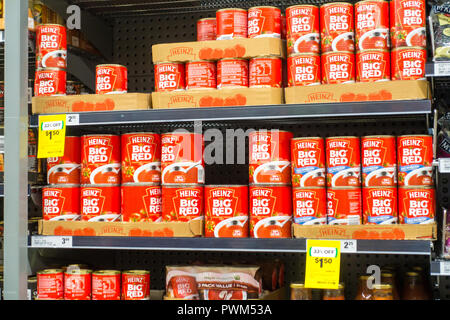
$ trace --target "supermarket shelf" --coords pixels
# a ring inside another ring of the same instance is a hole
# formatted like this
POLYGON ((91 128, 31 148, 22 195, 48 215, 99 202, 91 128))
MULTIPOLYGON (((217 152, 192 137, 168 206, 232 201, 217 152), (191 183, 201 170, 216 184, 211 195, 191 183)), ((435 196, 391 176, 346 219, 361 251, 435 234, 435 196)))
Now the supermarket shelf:
MULTIPOLYGON (((185 108, 177 109, 163 109, 103 112, 85 112, 79 113, 79 126, 98 125, 115 125, 137 123, 157 123, 203 121, 238 120, 261 120, 294 119, 355 117, 392 116, 404 116, 431 114, 431 100, 398 100, 396 101, 374 101, 341 103, 307 104, 293 104, 258 106, 234 107, 185 108)), ((30 117, 30 125, 35 128, 38 124, 38 114, 30 117)))
MULTIPOLYGON (((162 238, 154 237, 124 237, 75 236, 69 237, 71 249, 113 249, 120 250, 124 249, 147 250, 197 251, 214 251, 219 252, 224 251, 247 252, 283 252, 302 253, 306 252, 306 239, 265 239, 243 238, 236 239, 218 238, 188 238, 166 237, 162 238)), ((350 253, 361 254, 397 254, 420 255, 430 255, 431 249, 431 242, 424 240, 358 240, 356 250, 350 253)), ((29 248, 67 248, 67 246, 54 245, 50 246, 46 243, 45 238, 52 238, 52 236, 38 236, 34 235, 29 238, 29 248), (44 240, 44 242, 36 241, 32 240, 44 240)))
POLYGON ((427 77, 449 77, 450 75, 450 61, 442 62, 436 61, 438 62, 430 62, 426 63, 425 69, 425 73, 427 77))

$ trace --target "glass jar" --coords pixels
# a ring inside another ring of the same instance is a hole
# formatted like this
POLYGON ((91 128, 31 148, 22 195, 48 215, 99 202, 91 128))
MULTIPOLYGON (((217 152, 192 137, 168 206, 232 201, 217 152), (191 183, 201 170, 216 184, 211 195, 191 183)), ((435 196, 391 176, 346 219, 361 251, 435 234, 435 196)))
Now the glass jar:
POLYGON ((429 300, 428 292, 420 275, 418 272, 406 272, 404 279, 404 284, 402 292, 402 300, 429 300))
POLYGON ((291 292, 291 300, 312 300, 312 296, 311 289, 309 288, 305 288, 304 284, 302 283, 292 283, 290 284, 291 292))
POLYGON ((369 278, 369 276, 367 275, 363 275, 359 277, 359 278, 358 290, 354 300, 373 300, 372 297, 373 294, 371 289, 369 289, 367 285, 367 281, 369 278))
POLYGON ((400 300, 400 298, 397 287, 396 282, 395 274, 392 272, 383 272, 381 275, 381 284, 387 284, 391 285, 392 289, 393 300, 400 300))
POLYGON ((344 284, 340 283, 338 287, 338 289, 324 289, 323 296, 323 300, 345 300, 344 289, 344 284))
POLYGON ((375 284, 372 286, 373 290, 373 300, 394 300, 393 297, 393 288, 391 284, 375 284))

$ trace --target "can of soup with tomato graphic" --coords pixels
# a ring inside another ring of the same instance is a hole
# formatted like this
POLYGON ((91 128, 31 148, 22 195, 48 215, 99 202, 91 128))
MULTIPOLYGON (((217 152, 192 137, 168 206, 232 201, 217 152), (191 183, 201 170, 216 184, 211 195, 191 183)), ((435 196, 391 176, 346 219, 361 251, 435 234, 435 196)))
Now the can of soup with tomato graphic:
POLYGON ((391 50, 391 74, 392 80, 420 80, 425 79, 425 67, 427 56, 426 49, 418 47, 399 47, 391 50))
POLYGON ((163 133, 161 136, 161 166, 162 172, 161 176, 162 184, 166 185, 171 184, 203 184, 205 180, 205 175, 203 155, 204 146, 203 135, 199 133, 183 132, 173 132, 171 133, 163 133))
POLYGON ((281 58, 277 57, 258 57, 250 59, 249 64, 249 87, 266 87, 281 88, 282 82, 282 62, 281 58))
POLYGON ((161 138, 159 134, 151 132, 137 132, 133 133, 121 134, 121 143, 122 183, 136 182, 137 183, 161 183, 161 138))
POLYGON ((216 18, 202 18, 204 19, 199 19, 197 22, 197 41, 203 41, 216 40, 216 18))
POLYGON ((63 69, 55 68, 38 68, 35 73, 34 96, 59 96, 66 95, 66 73, 63 69))
POLYGON ((92 300, 120 300, 121 296, 121 272, 118 270, 100 270, 92 272, 92 300))
POLYGON ((431 135, 406 135, 397 137, 398 178, 398 186, 429 186, 433 185, 433 172, 432 168, 433 154, 433 139, 431 135))
POLYGON ((67 221, 72 220, 80 220, 80 190, 79 185, 65 184, 60 185, 54 185, 43 187, 42 192, 42 203, 43 219, 56 221, 63 220, 67 221))
POLYGON ((155 64, 154 70, 155 78, 155 92, 174 91, 179 91, 185 89, 185 64, 180 62, 160 62, 155 64))
POLYGON ((362 216, 362 209, 361 188, 357 187, 336 187, 332 188, 327 188, 327 223, 331 225, 357 225, 361 224, 362 216))
POLYGON ((355 83, 355 54, 352 52, 327 52, 321 55, 321 66, 322 84, 338 84, 355 83))
POLYGON ((407 46, 410 47, 426 47, 426 4, 425 0, 410 1, 408 0, 390 0, 390 21, 391 25, 390 32, 392 48, 403 47, 407 46))
POLYGON ((162 185, 162 207, 163 221, 167 222, 174 221, 180 221, 185 222, 193 220, 204 219, 204 189, 203 185, 162 185))
POLYGON ((264 184, 258 185, 250 184, 249 189, 250 229, 250 237, 257 238, 291 238, 292 213, 292 188, 288 185, 280 185, 264 184))
POLYGON ((122 279, 121 284, 122 288, 121 292, 122 300, 150 300, 150 272, 145 270, 127 270, 122 272, 122 279))
POLYGON ((144 222, 142 221, 158 222, 162 221, 162 190, 160 184, 128 183, 121 184, 121 207, 122 221, 129 222, 144 222))
POLYGON ((287 59, 287 69, 288 87, 297 86, 301 86, 316 85, 321 84, 321 59, 319 54, 313 53, 299 53, 290 55, 287 59))
POLYGON ((64 273, 62 269, 45 269, 37 272, 37 300, 64 300, 64 273))
POLYGON ((356 82, 372 82, 389 81, 391 77, 390 74, 390 52, 387 50, 376 49, 372 50, 368 50, 360 51, 356 53, 356 82))
POLYGON ((80 190, 80 196, 81 218, 82 221, 105 221, 110 222, 117 221, 121 221, 121 189, 119 185, 104 184, 106 185, 81 185, 80 190))
POLYGON ((327 187, 359 187, 361 183, 361 168, 360 145, 360 138, 353 136, 341 136, 339 137, 330 137, 326 138, 326 152, 327 174, 327 187))
POLYGON ((216 11, 216 23, 217 29, 216 36, 216 40, 228 40, 238 38, 247 38, 248 25, 247 23, 248 21, 247 10, 238 8, 227 8, 216 11))
POLYGON ((319 8, 320 7, 313 5, 297 5, 286 8, 286 15, 287 39, 287 51, 288 55, 295 53, 320 53, 319 8))
POLYGON ((397 158, 396 137, 389 135, 381 135, 379 136, 365 136, 361 138, 362 171, 362 178, 363 186, 366 187, 397 186, 397 158))
POLYGON ((205 197, 205 237, 228 237, 237 238, 248 237, 248 185, 208 185, 204 187, 205 197))
POLYGON ((102 64, 96 66, 96 94, 110 94, 127 93, 127 83, 128 79, 127 74, 127 69, 125 66, 117 64, 102 64))
POLYGON ((390 49, 389 24, 389 2, 382 0, 364 0, 355 3, 355 29, 356 47, 357 51, 372 49, 390 49))
POLYGON ((409 186, 411 187, 399 187, 398 191, 399 207, 399 223, 404 224, 424 224, 433 223, 434 221, 436 206, 435 195, 435 191, 434 187, 428 186, 423 186, 415 187, 409 186))
POLYGON ((214 89, 217 87, 216 80, 216 63, 213 61, 209 61, 202 60, 198 61, 194 61, 186 62, 185 68, 186 74, 186 89, 214 89))
POLYGON ((248 9, 248 38, 255 38, 268 37, 281 38, 281 9, 271 6, 260 6, 258 7, 252 7, 248 9))
POLYGON ((60 68, 65 69, 67 64, 66 62, 67 56, 67 40, 66 29, 63 25, 55 24, 42 24, 37 27, 36 34, 36 68, 60 68))
POLYGON ((81 269, 77 268, 75 269, 67 269, 64 273, 64 300, 91 300, 92 276, 92 270, 86 269, 81 269))
POLYGON ((333 2, 324 4, 320 8, 320 20, 321 42, 321 51, 322 53, 330 51, 355 51, 354 38, 354 9, 353 4, 345 2, 333 2))
POLYGON ((48 184, 80 184, 81 150, 81 138, 76 136, 65 136, 64 155, 61 157, 55 157, 47 158, 47 180, 48 184))
POLYGON ((291 139, 291 149, 292 187, 325 187, 326 183, 325 160, 325 152, 324 139, 320 137, 300 137, 291 139))
POLYGON ((273 129, 271 130, 261 130, 249 132, 249 184, 291 184, 291 162, 290 141, 293 136, 291 132, 273 129))
POLYGON ((326 191, 325 187, 310 187, 306 188, 292 188, 293 214, 294 223, 303 225, 326 224, 327 222, 327 208, 326 191))
POLYGON ((364 224, 393 224, 397 223, 398 215, 398 207, 397 186, 391 186, 389 187, 363 187, 362 191, 363 207, 363 216, 364 224))
POLYGON ((119 184, 121 181, 121 159, 120 136, 116 135, 84 135, 81 139, 81 184, 119 184))
POLYGON ((217 89, 226 88, 243 88, 248 87, 249 73, 249 64, 247 59, 235 58, 225 58, 217 61, 217 89))

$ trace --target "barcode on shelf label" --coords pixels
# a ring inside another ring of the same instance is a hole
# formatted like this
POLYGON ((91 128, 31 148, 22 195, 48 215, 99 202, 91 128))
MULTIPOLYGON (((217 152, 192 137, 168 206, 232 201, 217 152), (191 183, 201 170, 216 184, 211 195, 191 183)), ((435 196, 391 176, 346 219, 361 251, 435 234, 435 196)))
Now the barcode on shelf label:
POLYGON ((70 236, 33 236, 31 245, 32 247, 51 248, 71 248, 72 246, 72 237, 70 236))
POLYGON ((341 240, 341 252, 344 253, 356 253, 357 251, 357 240, 341 240))
POLYGON ((436 62, 435 65, 435 72, 434 72, 436 76, 449 76, 450 74, 450 63, 446 62, 436 62))
POLYGON ((67 114, 66 117, 66 125, 69 126, 74 126, 79 125, 79 114, 67 114))
POLYGON ((440 275, 450 275, 450 261, 441 261, 440 264, 440 275))
POLYGON ((439 158, 439 172, 442 173, 450 173, 450 158, 439 158))

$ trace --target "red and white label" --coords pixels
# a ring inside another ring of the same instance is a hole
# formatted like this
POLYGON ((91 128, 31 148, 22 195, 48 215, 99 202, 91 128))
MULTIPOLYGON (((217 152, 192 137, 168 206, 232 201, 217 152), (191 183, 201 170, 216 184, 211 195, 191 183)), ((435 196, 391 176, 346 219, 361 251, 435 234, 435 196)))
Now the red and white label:
POLYGON ((297 86, 316 85, 321 83, 321 62, 319 54, 310 54, 306 53, 304 54, 297 54, 293 56, 289 56, 287 60, 287 67, 288 87, 297 86))
POLYGON ((386 50, 369 50, 365 51, 359 52, 356 55, 356 80, 359 82, 367 82, 386 81, 390 80, 390 53, 386 50))
POLYGON ((45 96, 66 95, 66 73, 64 70, 56 69, 37 69, 35 74, 34 96, 45 96))
POLYGON ((185 90, 185 67, 183 63, 169 62, 163 63, 155 64, 155 91, 159 92, 166 91, 185 90))
POLYGON ((355 82, 355 56, 353 52, 330 52, 322 54, 321 58, 322 68, 322 84, 328 84, 351 83, 355 82))

